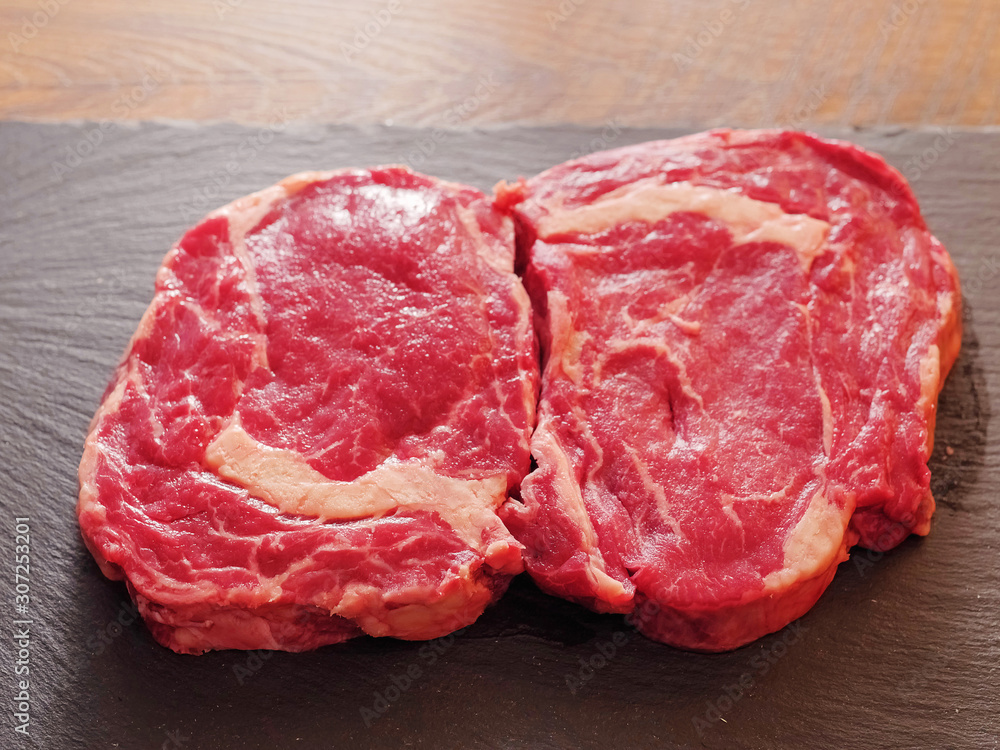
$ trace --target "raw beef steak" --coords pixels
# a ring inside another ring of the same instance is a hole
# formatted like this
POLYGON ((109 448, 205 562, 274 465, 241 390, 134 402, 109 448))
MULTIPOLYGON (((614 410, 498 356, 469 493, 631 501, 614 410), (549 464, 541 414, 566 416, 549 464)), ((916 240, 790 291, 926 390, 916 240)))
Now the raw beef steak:
POLYGON ((855 147, 789 131, 718 131, 598 153, 554 167, 524 184, 499 188, 499 201, 516 206, 529 260, 525 283, 535 305, 543 355, 541 404, 531 450, 539 467, 524 480, 521 502, 506 504, 500 515, 526 549, 526 568, 545 590, 604 612, 630 613, 646 636, 688 649, 729 650, 782 627, 811 608, 855 543, 880 551, 893 547, 910 533, 927 534, 934 506, 928 472, 938 391, 960 348, 960 298, 956 273, 944 248, 928 233, 913 195, 901 176, 877 157, 855 147))
POLYGON ((537 359, 528 298, 514 270, 513 222, 478 191, 396 168, 299 174, 215 212, 186 234, 167 256, 157 277, 156 293, 94 418, 80 469, 79 519, 85 541, 108 577, 125 580, 155 638, 179 653, 223 648, 305 650, 365 633, 409 639, 435 638, 472 622, 522 568, 521 549, 496 514, 529 469, 529 442, 537 395, 537 359))

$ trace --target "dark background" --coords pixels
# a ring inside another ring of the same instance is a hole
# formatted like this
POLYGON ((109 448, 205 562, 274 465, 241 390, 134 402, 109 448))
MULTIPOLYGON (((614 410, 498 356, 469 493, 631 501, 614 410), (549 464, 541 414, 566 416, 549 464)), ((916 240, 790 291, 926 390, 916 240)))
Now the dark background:
POLYGON ((816 606, 796 625, 732 653, 700 656, 651 642, 631 631, 620 617, 598 615, 541 594, 524 577, 474 625, 455 637, 427 644, 365 638, 305 654, 220 652, 183 657, 157 645, 132 614, 124 585, 105 580, 80 541, 74 510, 83 437, 104 386, 152 294, 153 277, 161 258, 186 227, 217 206, 296 171, 404 161, 425 172, 488 189, 499 179, 528 175, 580 152, 681 133, 675 130, 505 129, 469 132, 276 124, 271 128, 169 124, 0 124, 0 561, 1 704, 0 747, 55 748, 508 748, 707 747, 713 748, 910 747, 996 748, 1000 742, 1000 511, 998 507, 998 440, 988 427, 1000 393, 1000 210, 1000 134, 951 130, 831 131, 880 152, 912 181, 933 231, 949 247, 965 286, 965 334, 962 353, 942 395, 932 475, 939 507, 930 537, 910 540, 884 557, 857 550, 816 606), (31 739, 19 745, 11 717, 14 516, 31 518, 31 739), (383 712, 367 725, 363 708, 383 712), (400 677, 420 671, 408 686, 400 677))

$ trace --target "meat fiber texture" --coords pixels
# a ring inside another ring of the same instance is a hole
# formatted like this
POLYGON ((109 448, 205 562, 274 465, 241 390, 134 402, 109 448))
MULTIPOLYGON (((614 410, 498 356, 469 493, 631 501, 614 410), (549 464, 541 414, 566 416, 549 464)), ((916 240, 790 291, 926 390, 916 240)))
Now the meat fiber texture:
POLYGON ((528 260, 525 282, 535 307, 543 357, 541 401, 530 449, 538 467, 523 481, 521 501, 503 505, 500 517, 525 548, 526 569, 544 590, 603 612, 628 613, 644 635, 679 647, 708 651, 730 650, 783 627, 813 606, 855 543, 874 550, 889 550, 910 534, 927 534, 934 507, 927 462, 931 453, 938 393, 960 347, 960 298, 957 274, 944 248, 928 231, 905 179, 876 156, 854 146, 793 132, 724 130, 591 154, 499 191, 498 200, 516 211, 528 260))
POLYGON ((522 569, 521 547, 497 516, 530 467, 529 444, 537 397, 538 367, 529 300, 514 270, 514 223, 478 191, 396 168, 299 174, 210 214, 169 252, 157 276, 155 294, 94 417, 80 468, 79 518, 84 540, 107 576, 124 580, 157 641, 181 653, 227 648, 306 650, 365 633, 409 639, 432 639, 472 623, 522 569))
POLYGON ((419 640, 443 635, 474 621, 525 565, 542 589, 601 611, 625 613, 649 637, 696 651, 730 650, 785 625, 813 606, 854 544, 887 551, 911 533, 926 534, 934 508, 928 473, 938 392, 961 343, 958 276, 942 246, 928 233, 906 181, 879 158, 850 145, 787 131, 716 131, 593 154, 498 190, 495 198, 399 168, 302 174, 222 208, 186 234, 163 262, 154 296, 94 418, 80 469, 79 519, 85 541, 108 577, 125 580, 155 638, 181 653, 224 648, 306 650, 364 633, 419 640), (524 284, 515 274, 515 228, 524 284))

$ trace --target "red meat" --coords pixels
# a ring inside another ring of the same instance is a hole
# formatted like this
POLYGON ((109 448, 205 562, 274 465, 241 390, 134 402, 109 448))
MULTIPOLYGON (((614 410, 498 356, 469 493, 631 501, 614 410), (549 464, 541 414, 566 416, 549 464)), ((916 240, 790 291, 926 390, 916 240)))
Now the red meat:
POLYGON ((153 299, 93 421, 80 468, 79 520, 85 541, 108 577, 125 579, 157 641, 187 654, 222 648, 306 650, 363 633, 418 639, 439 637, 472 622, 522 568, 521 549, 496 515, 529 469, 528 445, 537 394, 537 356, 527 295, 514 273, 513 223, 479 192, 395 168, 302 174, 216 211, 184 236, 162 263, 153 299))
POLYGON ((505 505, 500 515, 526 549, 526 568, 544 590, 603 612, 633 613, 646 636, 682 647, 710 651, 732 649, 786 625, 812 607, 853 544, 889 550, 911 533, 927 534, 934 506, 928 472, 938 391, 960 348, 960 298, 957 275, 945 250, 927 229, 904 178, 877 157, 849 144, 781 131, 717 131, 597 153, 552 168, 520 185, 500 187, 498 201, 516 210, 529 260, 525 282, 535 306, 543 353, 542 393, 531 451, 539 467, 523 483, 522 502, 505 505))

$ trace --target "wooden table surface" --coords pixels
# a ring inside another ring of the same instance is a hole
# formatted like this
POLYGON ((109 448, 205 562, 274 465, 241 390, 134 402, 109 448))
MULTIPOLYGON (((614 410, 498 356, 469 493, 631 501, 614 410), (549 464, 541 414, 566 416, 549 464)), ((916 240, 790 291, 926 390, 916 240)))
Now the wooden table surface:
POLYGON ((979 127, 1000 125, 1000 0, 570 0, 518 0, 475 2, 461 0, 0 0, 0 120, 141 120, 157 118, 255 123, 296 121, 462 127, 508 123, 704 127, 717 125, 754 126, 886 125, 979 127))

